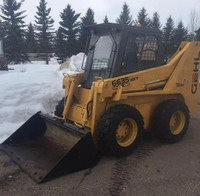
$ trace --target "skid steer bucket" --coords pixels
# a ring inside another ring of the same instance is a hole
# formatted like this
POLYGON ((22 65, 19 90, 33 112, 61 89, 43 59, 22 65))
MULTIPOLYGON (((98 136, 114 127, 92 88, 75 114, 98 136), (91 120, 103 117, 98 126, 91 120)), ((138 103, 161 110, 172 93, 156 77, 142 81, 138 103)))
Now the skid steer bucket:
POLYGON ((49 116, 39 112, 34 115, 14 133, 6 140, 3 142, 2 147, 5 153, 9 155, 31 178, 37 182, 41 182, 46 181, 52 178, 84 169, 94 166, 97 162, 99 158, 98 153, 93 143, 92 137, 90 133, 86 133, 83 129, 79 129, 72 125, 67 123, 61 123, 49 116))

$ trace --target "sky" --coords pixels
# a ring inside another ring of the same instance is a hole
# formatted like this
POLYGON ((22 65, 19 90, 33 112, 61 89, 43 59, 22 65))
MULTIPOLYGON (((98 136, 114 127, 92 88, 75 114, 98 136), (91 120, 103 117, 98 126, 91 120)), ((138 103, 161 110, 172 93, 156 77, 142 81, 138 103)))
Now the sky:
MULTIPOLYGON (((189 25, 190 14, 192 10, 196 9, 195 10, 200 13, 200 0, 125 0, 127 1, 119 0, 84 0, 86 1, 78 0, 47 0, 48 4, 46 6, 51 8, 51 15, 55 21, 55 28, 57 28, 60 20, 60 13, 69 3, 77 13, 81 13, 81 16, 84 16, 86 12, 89 7, 93 9, 95 13, 95 21, 101 24, 106 14, 107 15, 109 22, 115 22, 121 11, 123 3, 125 2, 129 5, 131 14, 135 20, 138 12, 142 7, 145 7, 150 18, 152 16, 153 12, 157 11, 159 13, 162 25, 166 22, 166 18, 171 14, 174 21, 176 25, 181 19, 185 26, 189 25)), ((25 20, 27 24, 30 22, 34 23, 34 16, 36 12, 37 8, 35 7, 39 5, 39 0, 25 0, 22 6, 21 10, 27 10, 26 14, 27 16, 25 20)), ((2 5, 3 0, 0 0, 0 4, 2 5)))

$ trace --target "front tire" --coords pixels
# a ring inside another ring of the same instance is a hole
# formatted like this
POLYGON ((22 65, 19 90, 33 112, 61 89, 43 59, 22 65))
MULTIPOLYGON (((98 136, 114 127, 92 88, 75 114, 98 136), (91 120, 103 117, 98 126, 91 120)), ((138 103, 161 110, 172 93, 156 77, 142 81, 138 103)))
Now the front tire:
POLYGON ((101 118, 98 124, 97 128, 95 132, 95 140, 97 144, 97 147, 104 153, 109 155, 118 156, 125 156, 131 153, 135 147, 136 147, 142 136, 143 130, 143 119, 139 111, 132 107, 128 105, 117 105, 107 111, 101 118))
POLYGON ((187 131, 189 124, 190 118, 189 111, 187 107, 183 102, 176 100, 168 100, 159 105, 156 111, 155 116, 154 132, 163 140, 168 143, 173 143, 177 142, 183 138, 187 131))
POLYGON ((63 115, 64 105, 64 96, 58 103, 55 108, 55 110, 54 114, 57 116, 62 118, 63 117, 62 113, 63 115))

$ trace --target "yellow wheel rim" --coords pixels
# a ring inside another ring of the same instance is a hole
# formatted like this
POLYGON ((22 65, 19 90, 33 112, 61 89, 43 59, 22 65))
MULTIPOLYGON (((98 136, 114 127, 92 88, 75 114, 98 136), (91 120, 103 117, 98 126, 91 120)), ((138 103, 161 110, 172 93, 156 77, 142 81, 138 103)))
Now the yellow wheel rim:
POLYGON ((123 120, 119 123, 116 133, 116 139, 118 144, 123 147, 126 147, 132 144, 135 140, 137 136, 138 132, 138 128, 137 124, 134 120, 130 118, 127 118, 123 120))
POLYGON ((177 135, 181 133, 185 125, 185 116, 183 111, 177 111, 173 113, 170 119, 170 131, 173 135, 177 135))

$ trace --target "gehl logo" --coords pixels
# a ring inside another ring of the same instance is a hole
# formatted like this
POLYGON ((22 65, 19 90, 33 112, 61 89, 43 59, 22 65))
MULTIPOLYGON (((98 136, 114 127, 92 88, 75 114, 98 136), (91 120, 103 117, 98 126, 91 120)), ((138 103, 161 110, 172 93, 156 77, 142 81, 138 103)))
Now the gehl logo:
POLYGON ((192 83, 191 90, 192 94, 195 94, 197 91, 199 83, 198 73, 199 69, 198 71, 198 66, 200 63, 200 51, 197 58, 194 58, 194 66, 192 78, 192 83))

